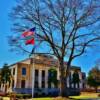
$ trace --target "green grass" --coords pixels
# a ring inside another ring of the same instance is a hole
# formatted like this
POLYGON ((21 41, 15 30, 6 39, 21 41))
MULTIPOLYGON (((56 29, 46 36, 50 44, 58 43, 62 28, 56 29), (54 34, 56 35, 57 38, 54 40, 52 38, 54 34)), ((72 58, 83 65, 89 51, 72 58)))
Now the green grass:
POLYGON ((99 97, 89 96, 71 96, 68 98, 77 99, 92 99, 90 98, 94 99, 99 97))
MULTIPOLYGON (((39 98, 27 99, 30 100, 54 100, 52 98, 48 97, 46 98, 39 98)), ((8 97, 3 97, 3 100, 10 100, 10 98, 8 97)))
POLYGON ((52 100, 52 98, 34 98, 31 100, 52 100))
MULTIPOLYGON (((72 96, 68 97, 72 99, 70 100, 75 99, 88 99, 92 98, 93 99, 98 98, 94 96, 85 96, 87 95, 83 96, 82 95, 80 96, 72 96)), ((38 98, 28 99, 31 100, 53 100, 53 98, 48 97, 46 98, 38 98)), ((4 97, 3 100, 10 100, 10 98, 6 97, 4 97)), ((65 100, 65 99, 64 98, 64 100, 65 100)), ((67 99, 66 98, 66 100, 67 100, 67 99)), ((69 100, 69 99, 68 98, 68 100, 69 100)))
POLYGON ((83 94, 82 92, 80 96, 70 96, 70 98, 75 99, 91 99, 100 98, 99 96, 98 98, 99 93, 93 93, 83 92, 83 94))

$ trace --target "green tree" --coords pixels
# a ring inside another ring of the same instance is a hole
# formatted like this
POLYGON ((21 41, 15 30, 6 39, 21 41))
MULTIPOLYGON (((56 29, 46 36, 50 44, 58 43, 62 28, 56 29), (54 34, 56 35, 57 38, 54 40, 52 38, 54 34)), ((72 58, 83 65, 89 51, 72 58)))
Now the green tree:
POLYGON ((7 89, 7 84, 9 83, 10 84, 11 79, 10 81, 11 76, 11 72, 9 68, 8 64, 4 64, 3 68, 1 70, 1 84, 5 85, 5 93, 7 89))
POLYGON ((98 86, 100 86, 100 69, 97 67, 95 67, 91 69, 88 75, 87 81, 88 85, 95 88, 95 89, 97 93, 98 86))
POLYGON ((54 85, 57 89, 58 83, 57 76, 57 72, 55 68, 50 68, 48 72, 49 72, 48 79, 48 83, 51 88, 51 84, 55 84, 54 85))
MULTIPOLYGON (((100 36, 100 30, 99 32, 100 27, 99 23, 100 19, 99 8, 100 4, 98 0, 49 0, 17 0, 17 4, 16 5, 12 10, 10 14, 10 17, 13 23, 13 29, 12 29, 15 33, 17 35, 11 36, 9 38, 9 43, 12 47, 11 50, 15 50, 17 51, 22 50, 26 52, 27 52, 26 48, 24 44, 24 40, 20 38, 21 36, 20 32, 21 33, 29 29, 33 26, 36 26, 36 32, 34 35, 35 40, 36 40, 35 44, 40 48, 39 51, 37 49, 37 53, 46 53, 55 56, 59 62, 60 78, 61 90, 59 95, 64 96, 66 92, 66 77, 68 77, 70 71, 70 67, 72 62, 76 57, 80 56, 85 53, 88 49, 94 45, 99 44, 100 36), (64 58, 66 57, 67 59, 67 65, 65 68, 64 62, 64 58), (45 50, 42 48, 46 48, 45 50)), ((30 51, 33 55, 34 52, 34 47, 32 51, 33 52, 30 51)))
POLYGON ((76 88, 76 84, 79 88, 79 81, 80 83, 79 74, 77 70, 75 70, 73 74, 72 81, 73 85, 74 83, 74 88, 76 88))

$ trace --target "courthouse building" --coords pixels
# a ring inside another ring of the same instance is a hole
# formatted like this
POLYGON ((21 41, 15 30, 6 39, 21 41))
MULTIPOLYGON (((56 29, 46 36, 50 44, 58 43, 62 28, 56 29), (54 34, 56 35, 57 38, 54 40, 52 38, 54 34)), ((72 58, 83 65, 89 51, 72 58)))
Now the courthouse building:
MULTIPOLYGON (((59 83, 59 81, 60 75, 58 65, 59 67, 59 63, 54 57, 46 55, 41 55, 37 54, 37 55, 34 56, 36 57, 32 57, 16 63, 10 66, 12 76, 11 79, 11 83, 8 90, 17 91, 15 92, 22 93, 31 93, 32 89, 32 79, 33 77, 32 76, 34 72, 34 88, 45 89, 46 91, 51 88, 57 88, 57 87, 56 87, 52 84, 53 85, 49 86, 48 81, 48 70, 53 67, 57 72, 57 79, 59 83)), ((67 79, 67 87, 69 87, 73 88, 73 83, 71 81, 72 76, 75 70, 77 70, 79 74, 80 82, 79 81, 79 86, 76 86, 76 88, 81 88, 79 89, 85 88, 85 82, 86 76, 85 78, 85 73, 81 72, 81 68, 80 67, 72 66, 71 65, 71 69, 69 77, 67 79)), ((67 63, 65 63, 65 66, 67 66, 67 63)), ((59 88, 59 84, 58 86, 58 90, 59 88)), ((2 89, 3 89, 2 85, 1 88, 2 89)))

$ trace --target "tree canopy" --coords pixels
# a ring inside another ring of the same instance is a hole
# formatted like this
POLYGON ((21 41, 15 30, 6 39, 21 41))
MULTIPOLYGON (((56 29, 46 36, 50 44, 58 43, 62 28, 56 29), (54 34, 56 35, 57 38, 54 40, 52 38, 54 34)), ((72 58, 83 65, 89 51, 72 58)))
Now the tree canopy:
POLYGON ((88 85, 95 88, 97 92, 97 87, 100 86, 100 68, 96 67, 95 67, 91 69, 89 73, 87 81, 88 85))
POLYGON ((10 70, 8 64, 4 64, 3 68, 1 70, 1 83, 6 84, 4 83, 10 82, 11 71, 10 70))
POLYGON ((58 85, 57 74, 57 70, 56 69, 52 67, 52 69, 51 67, 48 71, 49 76, 48 74, 48 83, 51 87, 52 82, 56 88, 58 85))
POLYGON ((8 82, 10 85, 11 79, 11 72, 9 68, 8 64, 4 64, 3 68, 1 69, 0 78, 1 84, 5 85, 5 93, 6 91, 7 86, 6 88, 7 84, 8 82))

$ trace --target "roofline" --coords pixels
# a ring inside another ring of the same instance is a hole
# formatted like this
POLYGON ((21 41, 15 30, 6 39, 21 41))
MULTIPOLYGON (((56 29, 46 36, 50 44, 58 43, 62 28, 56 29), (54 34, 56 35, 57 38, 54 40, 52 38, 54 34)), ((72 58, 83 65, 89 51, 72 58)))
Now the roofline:
MULTIPOLYGON (((28 58, 27 58, 23 60, 17 62, 10 65, 9 66, 9 67, 13 67, 12 66, 22 62, 28 60, 32 59, 32 57, 28 58)), ((72 65, 71 66, 70 68, 73 69, 77 69, 81 70, 81 67, 72 65)), ((67 66, 67 62, 63 62, 66 64, 67 66)), ((40 55, 40 54, 39 53, 39 55, 40 55)), ((85 72, 84 71, 84 73, 85 73, 85 72)))
POLYGON ((32 58, 26 58, 26 59, 19 61, 8 66, 10 66, 10 67, 17 64, 27 60, 32 58))

